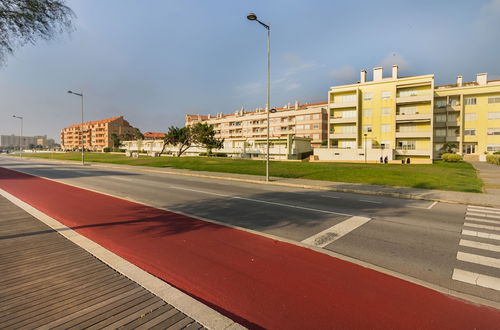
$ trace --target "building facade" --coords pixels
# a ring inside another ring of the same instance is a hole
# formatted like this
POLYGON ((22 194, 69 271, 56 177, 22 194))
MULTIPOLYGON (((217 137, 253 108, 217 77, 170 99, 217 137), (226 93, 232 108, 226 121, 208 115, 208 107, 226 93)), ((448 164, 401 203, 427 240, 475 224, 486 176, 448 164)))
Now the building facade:
MULTIPOLYGON (((283 139, 290 135, 303 138, 310 138, 312 147, 318 147, 326 143, 328 134, 327 127, 327 102, 308 104, 300 104, 296 101, 294 106, 289 104, 281 108, 274 109, 269 115, 270 119, 270 139, 283 139)), ((232 114, 228 114, 218 113, 216 116, 186 115, 186 127, 200 122, 209 124, 213 126, 216 132, 216 138, 235 141, 257 140, 262 139, 267 137, 267 110, 263 109, 257 109, 253 111, 247 111, 241 109, 232 114)))
POLYGON ((46 135, 42 136, 23 136, 21 137, 13 134, 11 135, 0 135, 0 147, 11 148, 18 148, 20 144, 24 149, 32 147, 40 146, 50 148, 54 147, 55 143, 54 139, 49 138, 48 139, 46 135))
POLYGON ((427 75, 404 77, 398 77, 398 66, 393 65, 391 77, 383 77, 382 67, 373 68, 373 80, 367 82, 365 70, 361 71, 360 81, 353 84, 331 87, 329 92, 328 143, 327 148, 316 148, 314 154, 318 160, 349 161, 378 161, 386 157, 390 160, 405 160, 409 159, 413 162, 428 163, 437 158, 451 145, 458 153, 478 155, 498 150, 500 142, 500 81, 487 81, 487 74, 479 74, 474 82, 462 83, 462 77, 457 77, 457 84, 434 87, 434 75, 427 75))
POLYGON ((116 134, 119 136, 123 134, 134 134, 135 130, 122 116, 115 117, 96 121, 86 122, 82 124, 74 124, 61 130, 61 148, 64 150, 79 150, 83 146, 86 150, 95 151, 103 151, 104 148, 108 148, 113 146, 112 133, 116 134))

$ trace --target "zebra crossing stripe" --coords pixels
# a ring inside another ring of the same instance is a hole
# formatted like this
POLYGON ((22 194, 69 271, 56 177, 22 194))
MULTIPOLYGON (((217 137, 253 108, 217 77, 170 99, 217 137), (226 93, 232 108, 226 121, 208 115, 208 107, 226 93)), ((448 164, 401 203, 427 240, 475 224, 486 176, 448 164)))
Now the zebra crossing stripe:
POLYGON ((486 250, 496 252, 500 252, 500 245, 497 245, 479 242, 461 239, 459 243, 459 245, 473 248, 486 250))
POLYGON ((452 279, 455 280, 475 285, 496 290, 500 291, 500 279, 495 277, 485 275, 466 271, 459 269, 454 269, 452 279))
POLYGON ((490 208, 480 207, 472 206, 468 206, 467 209, 473 211, 478 212, 493 213, 500 214, 500 209, 490 208))
POLYGON ((457 254, 457 260, 473 263, 500 269, 500 259, 488 257, 483 256, 469 253, 461 252, 459 251, 457 254))
POLYGON ((496 215, 484 213, 471 212, 467 211, 466 214, 466 216, 476 216, 489 218, 500 219, 500 214, 498 215, 494 214, 496 215))
POLYGON ((500 225, 500 220, 493 220, 480 218, 470 217, 466 217, 465 220, 472 221, 488 223, 496 224, 500 225))
POLYGON ((464 226, 477 228, 482 229, 484 229, 496 231, 500 231, 500 227, 498 226, 494 226, 478 224, 470 223, 466 222, 465 224, 464 222, 464 226))
POLYGON ((500 235, 496 234, 481 232, 463 229, 462 231, 462 235, 465 235, 477 237, 491 239, 496 240, 500 240, 500 235))

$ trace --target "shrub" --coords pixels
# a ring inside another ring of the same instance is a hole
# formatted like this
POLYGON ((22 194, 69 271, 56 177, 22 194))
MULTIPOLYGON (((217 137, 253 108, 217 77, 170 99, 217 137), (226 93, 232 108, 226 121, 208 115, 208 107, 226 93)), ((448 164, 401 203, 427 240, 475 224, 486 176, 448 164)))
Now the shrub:
POLYGON ((492 154, 496 155, 500 155, 500 151, 497 151, 492 154))
POLYGON ((228 157, 226 153, 214 153, 213 155, 216 157, 228 157))
POLYGON ((486 157, 486 161, 489 163, 497 165, 500 165, 500 155, 489 155, 487 156, 486 157))
POLYGON ((105 147, 104 149, 103 147, 103 152, 107 153, 111 151, 111 148, 107 147, 105 147))
POLYGON ((447 153, 443 153, 441 157, 442 157, 443 161, 448 162, 457 162, 462 161, 462 156, 457 154, 447 153))
POLYGON ((199 156, 207 156, 208 155, 207 152, 201 152, 200 151, 199 156))

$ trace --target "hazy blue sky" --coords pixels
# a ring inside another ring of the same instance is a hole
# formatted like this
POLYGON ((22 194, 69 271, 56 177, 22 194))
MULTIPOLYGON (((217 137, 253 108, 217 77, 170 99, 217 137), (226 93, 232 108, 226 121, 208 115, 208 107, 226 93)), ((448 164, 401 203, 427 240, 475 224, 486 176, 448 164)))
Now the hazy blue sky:
POLYGON ((19 134, 19 121, 12 118, 12 113, 25 117, 25 135, 47 135, 59 139, 59 130, 80 120, 80 105, 78 97, 65 93, 69 89, 85 93, 85 121, 121 115, 143 131, 166 131, 170 125, 182 126, 187 113, 214 114, 218 112, 232 112, 241 107, 252 109, 264 105, 266 98, 266 32, 263 27, 246 19, 247 12, 255 12, 261 20, 271 24, 272 50, 272 106, 281 106, 291 101, 314 102, 325 100, 329 86, 357 81, 361 70, 383 65, 387 75, 393 62, 400 65, 402 75, 435 73, 437 84, 454 82, 456 75, 463 75, 466 81, 474 80, 476 72, 488 72, 490 79, 500 77, 500 0, 341 1, 245 0, 171 0, 70 0, 66 3, 76 12, 75 31, 70 35, 63 35, 50 42, 42 42, 19 49, 0 70, 0 134, 19 134))

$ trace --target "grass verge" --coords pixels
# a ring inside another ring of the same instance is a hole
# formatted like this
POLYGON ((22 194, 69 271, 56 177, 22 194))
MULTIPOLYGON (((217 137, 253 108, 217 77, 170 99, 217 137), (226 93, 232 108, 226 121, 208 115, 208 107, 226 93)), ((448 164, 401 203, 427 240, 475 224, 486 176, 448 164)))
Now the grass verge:
MULTIPOLYGON (((468 192, 482 192, 483 183, 478 177, 472 165, 466 162, 450 163, 439 161, 432 164, 377 164, 288 162, 272 161, 270 165, 270 175, 278 177, 308 179, 352 183, 432 189, 468 192)), ((258 175, 264 175, 265 167, 263 160, 255 160, 220 158, 192 157, 164 157, 154 158, 143 156, 136 158, 130 158, 120 154, 92 153, 86 153, 86 161, 108 163, 168 168, 187 169, 195 171, 225 172, 230 173, 258 175)), ((37 154, 30 154, 29 157, 79 161, 82 155, 76 152, 71 153, 37 154)))

